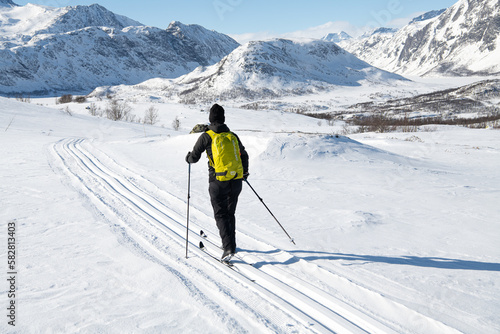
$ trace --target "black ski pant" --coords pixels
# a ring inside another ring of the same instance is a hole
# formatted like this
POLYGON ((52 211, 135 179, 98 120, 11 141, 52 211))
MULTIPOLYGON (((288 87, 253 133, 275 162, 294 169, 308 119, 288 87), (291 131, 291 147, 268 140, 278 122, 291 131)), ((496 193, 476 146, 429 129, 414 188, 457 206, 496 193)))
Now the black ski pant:
POLYGON ((230 250, 234 253, 236 249, 235 228, 236 221, 235 218, 235 213, 239 194, 241 193, 242 187, 242 179, 237 180, 223 181, 218 181, 216 180, 209 183, 209 192, 216 222, 222 242, 224 250, 230 250))

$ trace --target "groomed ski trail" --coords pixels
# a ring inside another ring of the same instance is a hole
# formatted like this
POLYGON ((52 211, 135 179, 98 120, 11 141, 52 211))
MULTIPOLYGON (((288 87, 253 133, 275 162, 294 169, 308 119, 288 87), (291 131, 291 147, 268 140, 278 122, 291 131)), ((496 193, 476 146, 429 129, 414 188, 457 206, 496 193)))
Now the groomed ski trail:
MULTIPOLYGON (((305 331, 323 333, 400 333, 411 332, 405 326, 405 320, 416 321, 423 332, 456 333, 454 329, 384 297, 303 259, 299 260, 301 266, 309 268, 308 272, 320 272, 313 280, 305 279, 302 274, 283 266, 274 265, 294 256, 282 250, 263 255, 243 251, 238 254, 234 262, 235 270, 213 260, 198 248, 200 226, 195 222, 190 223, 190 258, 186 261, 182 256, 185 245, 185 218, 180 208, 187 203, 181 199, 163 190, 161 200, 156 198, 150 190, 156 187, 146 179, 123 166, 101 151, 96 151, 86 139, 68 138, 51 145, 51 151, 60 170, 71 179, 72 184, 105 216, 109 213, 116 216, 133 243, 139 245, 147 254, 163 264, 173 272, 199 295, 205 305, 231 304, 236 306, 240 315, 247 317, 249 322, 256 321, 259 328, 272 332, 305 331), (368 299, 379 303, 397 314, 391 319, 351 301, 348 290, 344 296, 333 295, 331 285, 336 283, 347 286, 368 299), (217 282, 226 281, 229 276, 232 287, 222 287, 217 282), (200 286, 200 279, 190 281, 191 274, 207 281, 206 285, 200 286), (274 312, 264 314, 260 311, 263 303, 274 312), (216 293, 210 291, 213 286, 217 286, 216 293)), ((243 326, 233 317, 219 307, 214 307, 219 311, 218 315, 229 327, 242 330, 243 326)), ((218 246, 213 240, 203 241, 212 252, 218 252, 218 246)), ((240 233, 241 237, 258 246, 260 242, 240 233)), ((205 212, 197 214, 208 216, 205 212)))

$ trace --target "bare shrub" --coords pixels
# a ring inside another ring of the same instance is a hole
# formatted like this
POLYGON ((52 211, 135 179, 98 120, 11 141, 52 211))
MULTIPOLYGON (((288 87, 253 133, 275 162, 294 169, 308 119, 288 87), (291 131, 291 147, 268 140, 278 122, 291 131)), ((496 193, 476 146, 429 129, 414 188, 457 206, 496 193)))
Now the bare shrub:
POLYGON ((114 99, 113 99, 109 101, 107 106, 105 110, 106 116, 109 119, 116 121, 122 120, 128 118, 131 110, 131 107, 125 102, 120 102, 114 99))
POLYGON ((401 132, 417 132, 419 131, 419 127, 417 126, 402 126, 401 128, 401 132))
POLYGON ((81 103, 85 103, 87 100, 88 99, 84 96, 78 96, 74 98, 74 102, 81 103))
POLYGON ((27 96, 29 97, 23 97, 23 95, 17 95, 16 98, 16 100, 22 102, 31 103, 31 99, 29 95, 27 96))
POLYGON ((405 141, 412 142, 419 142, 423 143, 423 141, 420 137, 416 136, 412 136, 410 137, 405 139, 405 141))
POLYGON ((153 125, 159 121, 159 117, 158 110, 153 106, 152 106, 146 110, 143 121, 146 125, 147 124, 153 125))
POLYGON ((100 116, 99 114, 99 110, 96 105, 95 103, 91 103, 87 108, 88 111, 90 115, 95 116, 100 116))
POLYGON ((62 96, 58 99, 58 101, 60 104, 69 103, 73 101, 73 96, 71 94, 67 94, 62 96))
POLYGON ((342 129, 340 133, 342 134, 340 135, 346 136, 352 133, 352 131, 348 123, 344 123, 342 127, 342 129))
POLYGON ((131 113, 127 113, 124 118, 124 121, 133 123, 136 122, 137 122, 136 119, 136 115, 135 115, 131 113))

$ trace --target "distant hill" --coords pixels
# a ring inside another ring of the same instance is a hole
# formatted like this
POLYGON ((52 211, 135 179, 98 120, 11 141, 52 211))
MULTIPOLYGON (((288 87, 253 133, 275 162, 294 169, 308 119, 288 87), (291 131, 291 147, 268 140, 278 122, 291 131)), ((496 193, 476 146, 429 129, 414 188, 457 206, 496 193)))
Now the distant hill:
MULTIPOLYGON (((315 40, 308 42, 299 42, 283 39, 268 41, 250 42, 239 47, 216 64, 208 67, 201 67, 190 73, 174 80, 159 82, 155 80, 143 83, 137 87, 112 87, 110 92, 120 92, 129 96, 129 89, 144 91, 161 90, 160 95, 168 94, 172 96, 177 96, 181 102, 190 103, 206 101, 235 99, 240 100, 250 100, 285 96, 302 95, 328 90, 340 86, 360 86, 366 84, 385 84, 398 80, 407 80, 401 76, 378 69, 355 57, 333 43, 319 40, 315 40)), ((104 94, 104 90, 100 89, 100 94, 104 94)))

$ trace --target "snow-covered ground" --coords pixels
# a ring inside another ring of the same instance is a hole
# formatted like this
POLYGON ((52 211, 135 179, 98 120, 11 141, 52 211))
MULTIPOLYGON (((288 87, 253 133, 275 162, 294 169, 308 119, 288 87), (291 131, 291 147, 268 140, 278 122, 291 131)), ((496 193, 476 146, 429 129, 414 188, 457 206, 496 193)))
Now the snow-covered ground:
MULTIPOLYGON (((203 241, 211 251, 218 251, 219 240, 208 198, 206 161, 192 166, 189 258, 185 259, 185 244, 188 167, 183 159, 199 136, 188 132, 195 124, 206 122, 209 115, 201 109, 173 104, 157 104, 160 120, 156 126, 119 122, 89 116, 82 105, 69 104, 73 117, 55 107, 52 99, 23 103, 0 97, 1 176, 0 199, 0 263, 4 264, 1 306, 4 311, 0 332, 45 333, 171 333, 287 333, 331 332, 348 333, 499 333, 500 325, 500 255, 499 240, 500 158, 500 132, 495 130, 473 130, 457 127, 436 127, 430 132, 377 134, 371 133, 337 137, 342 125, 329 126, 304 116, 273 111, 251 111, 226 107, 227 126, 238 133, 251 156, 249 181, 297 243, 293 245, 250 189, 245 185, 237 212, 238 255, 234 270, 223 266, 198 249, 199 230, 203 229, 209 238, 203 241), (16 267, 8 268, 8 226, 15 226, 16 267), (15 300, 16 328, 8 325, 9 304, 15 300), (15 270, 15 299, 8 297, 10 273, 15 270), (179 132, 171 128, 174 118, 181 120, 179 132), (35 104, 51 104, 50 108, 35 104)), ((151 104, 139 101, 131 104, 139 117, 151 104)))

